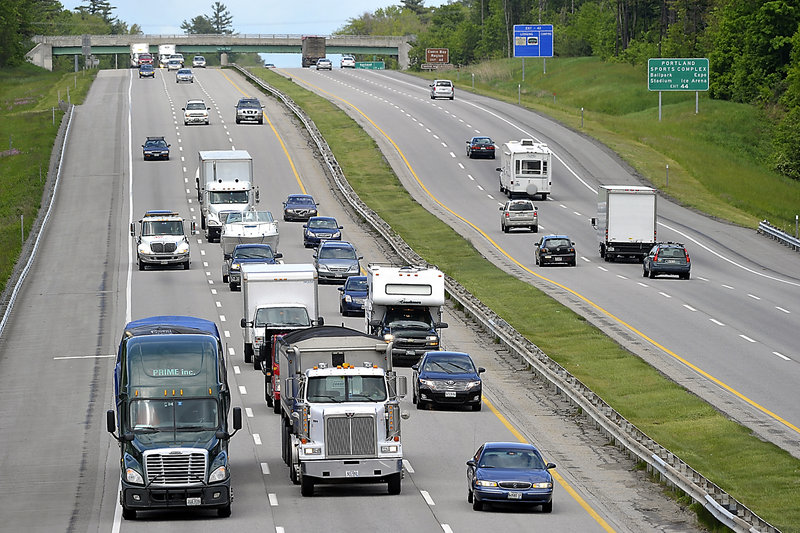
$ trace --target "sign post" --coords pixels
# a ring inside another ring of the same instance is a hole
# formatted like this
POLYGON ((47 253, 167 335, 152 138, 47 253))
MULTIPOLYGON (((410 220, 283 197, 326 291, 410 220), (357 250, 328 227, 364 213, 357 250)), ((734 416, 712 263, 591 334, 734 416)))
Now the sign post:
POLYGON ((523 66, 522 81, 524 81, 524 58, 529 57, 539 57, 543 58, 543 71, 546 75, 546 57, 553 57, 553 25, 540 24, 538 25, 514 25, 514 57, 522 58, 523 62, 523 66))
POLYGON ((651 58, 648 62, 648 91, 659 91, 659 122, 661 118, 661 91, 696 91, 696 115, 699 111, 699 91, 709 91, 709 60, 705 58, 651 58))

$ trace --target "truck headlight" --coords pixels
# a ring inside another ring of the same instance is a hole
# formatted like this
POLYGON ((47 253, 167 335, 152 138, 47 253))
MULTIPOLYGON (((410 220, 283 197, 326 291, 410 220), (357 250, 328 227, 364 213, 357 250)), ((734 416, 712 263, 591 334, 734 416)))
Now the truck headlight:
POLYGON ((466 384, 465 388, 467 389, 471 389, 481 385, 481 381, 471 381, 467 383, 466 384))
POLYGON ((436 382, 432 380, 422 379, 420 381, 420 385, 422 385, 429 388, 434 389, 436 388, 436 382))
POLYGON ((388 342, 392 342, 394 339, 394 335, 390 333, 386 333, 388 334, 384 334, 383 339, 384 337, 384 341, 388 342))
POLYGON ((381 453, 397 453, 399 449, 400 448, 396 445, 382 445, 381 448, 381 453))
POLYGON ((302 451, 304 455, 321 455, 322 451, 321 447, 302 447, 301 450, 302 451))
POLYGON ((146 243, 143 243, 138 246, 138 252, 141 254, 151 254, 150 246, 146 243))
POLYGON ((177 254, 184 254, 189 252, 189 245, 188 243, 184 241, 179 244, 176 250, 177 254))
POLYGON ((238 263, 233 263, 230 268, 231 271, 235 270, 238 271, 240 270, 240 264, 238 263))
POLYGON ((227 469, 225 465, 221 465, 212 472, 209 477, 209 483, 221 482, 227 479, 227 469))
POLYGON ((126 482, 134 484, 139 484, 143 485, 144 483, 142 475, 136 470, 134 468, 128 467, 126 470, 126 482))

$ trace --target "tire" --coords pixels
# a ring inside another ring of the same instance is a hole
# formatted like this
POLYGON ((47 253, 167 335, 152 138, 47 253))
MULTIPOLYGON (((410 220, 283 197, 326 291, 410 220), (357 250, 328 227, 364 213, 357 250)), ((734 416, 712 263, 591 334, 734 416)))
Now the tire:
POLYGON ((550 502, 543 504, 542 505, 542 512, 545 513, 551 513, 552 511, 553 503, 551 500, 550 502))
POLYGON ((201 216, 201 229, 205 230, 206 228, 206 220, 204 215, 202 213, 201 216))
POLYGON ((288 428, 285 422, 282 417, 281 422, 281 456, 284 463, 288 466, 289 462, 287 458, 288 454, 287 446, 288 438, 288 428))
POLYGON ((577 261, 578 260, 574 259, 573 260, 571 263, 572 268, 577 266, 577 261))
POLYGON ((271 376, 264 374, 264 383, 265 401, 268 407, 273 408, 275 403, 272 394, 271 380, 271 376))
POLYGON ((402 481, 402 476, 400 472, 389 475, 387 484, 388 486, 388 493, 391 495, 395 495, 400 494, 402 486, 401 479, 402 481))
POLYGON ((647 271, 645 267, 643 265, 642 277, 644 277, 646 278, 648 274, 647 275, 647 271))
POLYGON ((252 345, 249 346, 245 345, 244 350, 244 362, 247 363, 251 363, 253 358, 253 352, 252 345))
POLYGON ((223 275, 222 277, 223 283, 229 283, 229 276, 227 275, 223 275))
POLYGON ((229 282, 229 286, 230 290, 234 292, 237 291, 237 284, 233 282, 229 282))
POLYGON ((483 503, 481 502, 473 496, 472 507, 474 511, 482 511, 483 509, 483 503))
POLYGON ((496 155, 494 153, 491 155, 491 159, 496 159, 496 155))
POLYGON ((138 265, 138 269, 139 271, 143 271, 145 270, 145 266, 143 262, 141 260, 137 260, 138 265))
POLYGON ((302 476, 300 481, 301 489, 301 495, 305 497, 309 497, 313 496, 314 492, 314 483, 313 479, 307 476, 302 476))
POLYGON ((472 502, 473 504, 473 494, 471 490, 468 490, 467 498, 467 502, 471 504, 472 502))
POLYGON ((240 119, 238 118, 236 118, 235 122, 237 123, 235 124, 240 124, 240 119))
POLYGON ((650 279, 654 279, 656 276, 655 272, 650 269, 648 273, 649 280, 650 279))
POLYGON ((190 268, 190 264, 189 260, 188 260, 183 263, 183 269, 185 270, 189 270, 190 268))
POLYGON ((474 412, 481 411, 482 409, 482 401, 481 401, 476 404, 471 405, 473 413, 474 412))
POLYGON ((412 404, 417 404, 418 402, 417 396, 415 391, 412 390, 412 404))
POLYGON ((416 404, 417 409, 420 410, 425 409, 425 404, 422 400, 418 398, 416 404))
POLYGON ((538 225, 535 225, 531 227, 531 231, 534 233, 538 233, 538 225))
POLYGON ((122 516, 124 520, 135 520, 136 518, 137 511, 134 509, 130 509, 123 507, 122 510, 122 516))
POLYGON ((231 516, 231 505, 229 504, 223 507, 219 508, 218 507, 217 513, 218 517, 222 518, 226 518, 231 516))
POLYGON ((685 280, 689 280, 690 278, 690 272, 687 272, 684 277, 685 280))
POLYGON ((273 399, 273 413, 276 414, 280 414, 281 412, 281 410, 280 401, 277 401, 273 399))
POLYGON ((452 101, 453 99, 454 101, 454 96, 452 96, 448 98, 452 101))
POLYGON ((509 228, 507 226, 503 225, 501 225, 502 231, 505 233, 509 233, 509 228))

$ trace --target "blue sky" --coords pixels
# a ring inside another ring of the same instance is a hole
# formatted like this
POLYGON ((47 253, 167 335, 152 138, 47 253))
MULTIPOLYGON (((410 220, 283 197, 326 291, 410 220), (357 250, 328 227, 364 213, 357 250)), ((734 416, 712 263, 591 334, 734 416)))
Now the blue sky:
MULTIPOLYGON (((246 0, 220 0, 233 17, 234 30, 241 34, 252 34, 329 35, 347 24, 349 19, 357 18, 367 12, 373 12, 379 8, 400 4, 400 0, 391 1, 381 0, 304 0, 296 4, 292 2, 271 0, 262 1, 246 0)), ((108 0, 115 8, 114 15, 129 25, 138 24, 145 34, 170 35, 184 33, 179 27, 183 21, 189 21, 196 16, 210 14, 215 0, 169 0, 153 3, 129 0, 108 0)), ((287 54, 269 54, 264 56, 266 61, 281 67, 299 66, 299 55, 287 54)), ((64 8, 72 10, 77 6, 89 3, 84 0, 61 0, 64 8)), ((448 0, 425 0, 423 4, 429 7, 445 4, 448 0)), ((338 56, 331 55, 334 65, 338 66, 338 56)))

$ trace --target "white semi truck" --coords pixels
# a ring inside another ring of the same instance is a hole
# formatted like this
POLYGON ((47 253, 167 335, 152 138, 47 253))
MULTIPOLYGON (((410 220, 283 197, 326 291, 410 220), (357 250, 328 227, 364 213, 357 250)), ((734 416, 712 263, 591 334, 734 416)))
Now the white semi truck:
POLYGON ((370 263, 367 269, 368 290, 364 305, 365 313, 366 331, 386 341, 392 341, 393 364, 410 366, 416 363, 425 352, 441 349, 440 330, 447 327, 447 323, 442 322, 442 307, 445 303, 444 274, 436 268, 427 266, 398 266, 370 263))
POLYGON ((407 394, 406 376, 397 377, 392 368, 391 345, 362 332, 343 327, 321 326, 287 334, 276 341, 280 373, 281 449, 292 483, 300 484, 302 496, 313 496, 315 484, 328 483, 387 483, 389 494, 400 494, 403 471, 403 450, 401 436, 399 399, 407 394))
POLYGON ((634 258, 641 262, 657 240, 657 191, 649 187, 626 185, 601 185, 598 192, 597 217, 591 219, 593 227, 597 230, 600 256, 608 262, 624 258, 634 258))
MULTIPOLYGON (((180 265, 187 271, 190 266, 190 246, 184 219, 176 212, 168 210, 148 210, 138 222, 139 228, 139 234, 136 242, 137 246, 137 262, 139 270, 144 270, 148 266, 165 266, 180 265)), ((132 237, 136 237, 136 222, 130 222, 130 233, 132 237)), ((191 235, 196 232, 195 222, 191 222, 190 229, 191 235)))
POLYGON ((201 228, 205 230, 208 241, 219 241, 222 228, 221 212, 240 211, 253 209, 259 200, 259 194, 253 183, 253 160, 249 153, 243 150, 216 150, 214 151, 200 151, 197 175, 195 179, 198 201, 201 205, 201 228))
POLYGON ((252 362, 255 369, 261 369, 266 375, 270 375, 272 367, 272 336, 310 327, 316 324, 322 325, 324 321, 319 315, 318 289, 318 276, 313 264, 260 264, 243 264, 241 268, 241 286, 243 295, 244 317, 240 320, 244 338, 244 361, 248 363, 252 362))
POLYGON ((551 192, 552 184, 551 150, 545 144, 536 142, 532 139, 522 139, 518 141, 513 140, 503 144, 501 152, 501 166, 496 169, 499 173, 500 191, 510 198, 517 197, 533 197, 538 196, 544 201, 551 192))
POLYGON ((166 68, 171 55, 176 53, 176 44, 160 44, 158 47, 158 56, 159 66, 162 68, 166 68))
POLYGON ((137 68, 140 66, 139 59, 139 55, 145 53, 149 53, 149 43, 131 43, 130 46, 130 66, 133 68, 137 68))

